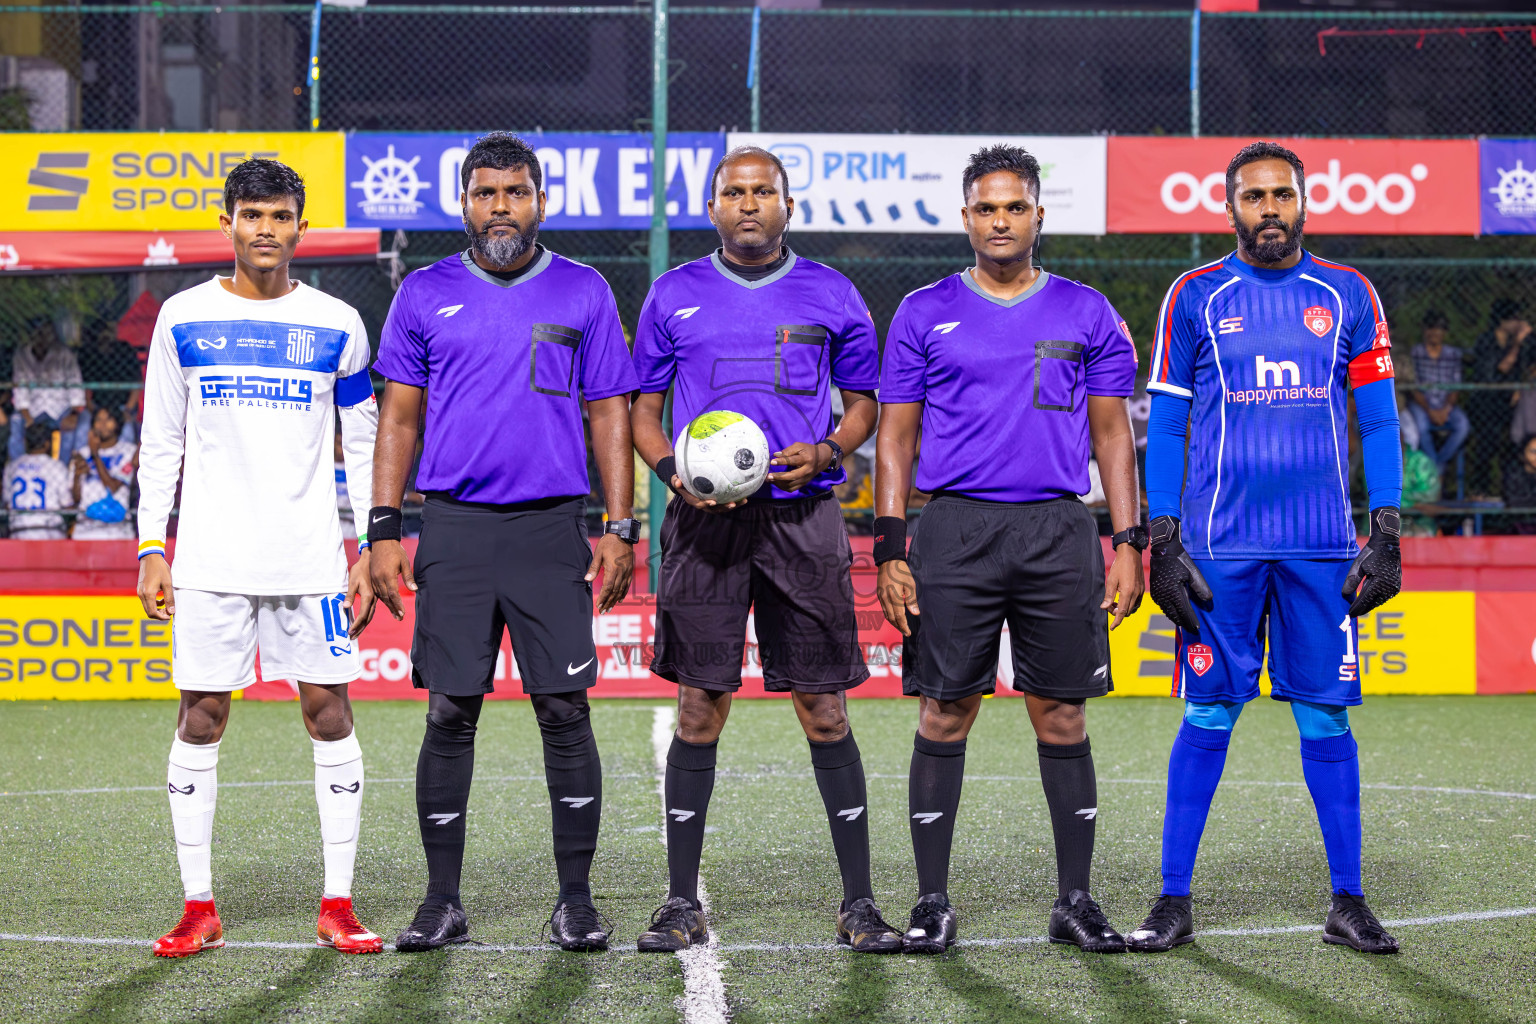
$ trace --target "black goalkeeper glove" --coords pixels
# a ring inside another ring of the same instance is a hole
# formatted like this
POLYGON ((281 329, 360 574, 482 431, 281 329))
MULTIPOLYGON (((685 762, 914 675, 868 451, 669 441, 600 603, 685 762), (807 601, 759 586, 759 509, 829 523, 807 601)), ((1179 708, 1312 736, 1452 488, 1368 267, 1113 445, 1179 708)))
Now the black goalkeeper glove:
POLYGON ((1180 522, 1172 516, 1162 516, 1150 521, 1151 564, 1148 590, 1152 598, 1172 622, 1184 632, 1198 633, 1198 622, 1189 599, 1190 592, 1203 603, 1211 600, 1212 592, 1182 544, 1180 537, 1180 522))
POLYGON ((1353 599, 1347 613, 1353 617, 1365 615, 1386 602, 1400 591, 1402 579, 1400 544, 1400 511, 1394 507, 1380 507, 1370 511, 1371 530, 1368 542, 1353 561, 1341 595, 1353 599))

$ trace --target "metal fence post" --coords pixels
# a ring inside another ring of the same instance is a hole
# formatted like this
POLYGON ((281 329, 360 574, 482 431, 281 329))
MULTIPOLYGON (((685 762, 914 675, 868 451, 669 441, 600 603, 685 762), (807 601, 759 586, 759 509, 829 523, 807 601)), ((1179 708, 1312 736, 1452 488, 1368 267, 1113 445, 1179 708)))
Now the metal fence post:
MULTIPOLYGON (((1190 137, 1198 137, 1200 133, 1200 100, 1199 95, 1200 73, 1200 40, 1201 0, 1194 0, 1194 6, 1191 22, 1191 43, 1189 88, 1190 98, 1190 137)), ((1192 232, 1190 238, 1191 260, 1198 265, 1202 259, 1200 233, 1192 232)))
POLYGON ((751 96, 751 131, 755 133, 761 131, 760 118, 761 84, 760 59, 760 34, 762 10, 760 6, 754 6, 752 17, 747 85, 751 96))
MULTIPOLYGON (((667 218, 667 176, 666 171, 668 80, 668 0, 653 0, 653 85, 652 118, 653 151, 652 158, 652 205, 649 244, 649 279, 653 281, 669 269, 669 230, 667 218)), ((647 523, 649 549, 647 562, 650 593, 657 590, 661 557, 659 527, 665 512, 668 484, 653 475, 649 491, 647 523)), ((664 426, 668 418, 664 413, 664 426)))
POLYGON ((309 82, 310 104, 310 130, 317 131, 320 125, 319 82, 320 75, 319 58, 320 34, 322 10, 322 0, 316 0, 311 17, 309 82))

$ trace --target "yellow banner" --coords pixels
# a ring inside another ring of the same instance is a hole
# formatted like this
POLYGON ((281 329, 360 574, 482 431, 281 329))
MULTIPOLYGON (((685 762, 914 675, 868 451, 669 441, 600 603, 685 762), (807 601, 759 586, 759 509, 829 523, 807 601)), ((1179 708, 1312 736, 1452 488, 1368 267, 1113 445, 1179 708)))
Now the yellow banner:
MULTIPOLYGON (((1399 594, 1386 605, 1358 620, 1359 666, 1364 694, 1472 694, 1476 692, 1475 592, 1408 591, 1399 594)), ((1148 597, 1135 615, 1125 620, 1110 636, 1113 678, 1116 696, 1171 695, 1175 648, 1173 627, 1148 597)), ((1266 670, 1260 677, 1261 693, 1269 695, 1270 683, 1266 670)))
POLYGON ((344 137, 341 133, 299 132, 129 133, 17 133, 5 135, 7 157, 0 165, 0 231, 200 230, 216 228, 223 205, 223 183, 231 169, 248 158, 265 157, 288 163, 304 178, 307 190, 305 214, 312 228, 345 227, 344 137))
POLYGON ((145 618, 140 602, 133 596, 0 596, 0 699, 76 699, 177 698, 171 680, 171 624, 145 618))

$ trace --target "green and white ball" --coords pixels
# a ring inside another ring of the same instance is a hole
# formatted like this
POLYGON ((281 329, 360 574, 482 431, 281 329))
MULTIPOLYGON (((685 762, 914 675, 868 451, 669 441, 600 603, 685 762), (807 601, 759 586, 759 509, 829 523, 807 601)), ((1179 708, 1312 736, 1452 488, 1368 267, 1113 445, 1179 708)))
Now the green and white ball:
POLYGON ((676 453, 677 472, 687 489, 700 499, 713 500, 722 505, 750 496, 762 485, 769 470, 769 447, 764 433, 752 420, 738 413, 725 410, 714 410, 702 414, 693 420, 683 432, 676 453))

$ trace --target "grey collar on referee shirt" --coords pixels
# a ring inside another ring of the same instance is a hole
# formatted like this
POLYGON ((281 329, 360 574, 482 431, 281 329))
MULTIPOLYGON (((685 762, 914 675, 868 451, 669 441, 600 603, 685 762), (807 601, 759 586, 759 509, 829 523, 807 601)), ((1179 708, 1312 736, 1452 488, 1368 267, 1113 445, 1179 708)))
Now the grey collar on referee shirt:
POLYGON ((1010 299, 1004 299, 991 294, 984 290, 975 280, 969 267, 961 271, 960 275, 967 286, 978 295, 987 300, 1009 309, 1027 300, 1039 292, 1046 283, 1050 275, 1042 269, 1034 283, 1022 293, 1010 299))
POLYGON ((552 261, 552 253, 547 249, 543 249, 530 267, 525 272, 510 280, 503 280, 487 272, 474 261, 471 250, 467 249, 460 254, 461 262, 469 272, 482 280, 499 287, 508 288, 516 286, 533 278, 546 269, 552 261))
POLYGON ((792 250, 786 247, 788 254, 787 260, 779 270, 760 279, 751 281, 746 280, 731 271, 723 262, 718 251, 711 253, 710 260, 715 269, 727 279, 745 288, 752 289, 758 289, 766 286, 782 278, 790 272, 798 261, 798 257, 792 250))

